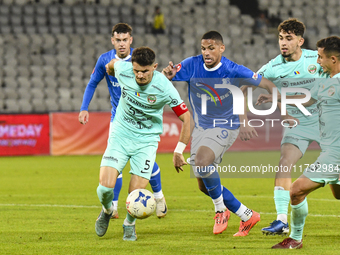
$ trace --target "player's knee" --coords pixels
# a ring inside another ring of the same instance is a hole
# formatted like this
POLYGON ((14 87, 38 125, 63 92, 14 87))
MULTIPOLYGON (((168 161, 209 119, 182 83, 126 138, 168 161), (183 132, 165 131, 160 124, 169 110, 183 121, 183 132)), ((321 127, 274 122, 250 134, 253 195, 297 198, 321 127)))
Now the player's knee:
POLYGON ((283 156, 280 158, 279 164, 280 168, 281 166, 284 167, 290 167, 294 164, 288 159, 290 158, 283 156))
POLYGON ((199 167, 201 168, 209 165, 206 159, 205 159, 201 157, 200 158, 196 157, 195 160, 195 166, 199 167))
POLYGON ((290 191, 290 196, 291 202, 294 206, 295 205, 301 202, 305 198, 305 194, 304 193, 298 186, 297 184, 296 186, 294 182, 291 186, 290 191))

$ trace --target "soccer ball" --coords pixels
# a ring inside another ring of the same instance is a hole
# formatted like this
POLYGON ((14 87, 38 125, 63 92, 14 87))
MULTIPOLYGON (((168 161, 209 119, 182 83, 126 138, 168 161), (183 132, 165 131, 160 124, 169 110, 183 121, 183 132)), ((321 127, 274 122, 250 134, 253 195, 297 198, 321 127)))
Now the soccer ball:
POLYGON ((156 201, 153 194, 148 190, 144 189, 136 189, 129 194, 126 200, 126 208, 130 215, 138 219, 144 219, 150 216, 154 213, 156 206, 156 201))

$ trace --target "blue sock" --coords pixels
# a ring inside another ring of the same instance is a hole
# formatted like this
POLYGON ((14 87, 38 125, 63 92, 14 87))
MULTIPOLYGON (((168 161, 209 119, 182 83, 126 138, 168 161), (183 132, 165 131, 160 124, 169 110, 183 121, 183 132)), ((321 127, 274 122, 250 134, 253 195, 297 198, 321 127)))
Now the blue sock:
POLYGON ((161 176, 159 167, 157 163, 155 161, 153 168, 151 177, 149 182, 154 193, 162 190, 161 181, 161 176))
POLYGON ((221 183, 219 175, 217 171, 214 171, 211 175, 206 178, 202 178, 203 183, 204 183, 209 195, 212 199, 216 199, 220 197, 222 193, 221 187, 221 183))
POLYGON ((113 203, 115 207, 117 207, 119 195, 122 187, 122 174, 120 174, 117 179, 116 182, 115 186, 113 190, 114 195, 113 199, 113 203))
POLYGON ((234 213, 240 208, 241 204, 228 189, 223 186, 222 195, 223 193, 223 200, 225 205, 228 209, 234 213))

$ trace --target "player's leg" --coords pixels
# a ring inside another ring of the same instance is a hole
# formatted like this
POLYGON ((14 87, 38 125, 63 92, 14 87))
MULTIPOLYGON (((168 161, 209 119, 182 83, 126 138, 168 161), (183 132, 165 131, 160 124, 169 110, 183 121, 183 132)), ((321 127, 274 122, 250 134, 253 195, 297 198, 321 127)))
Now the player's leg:
MULTIPOLYGON (((145 189, 151 177, 153 167, 155 163, 156 153, 158 145, 158 142, 143 143, 141 142, 136 146, 135 151, 131 157, 130 162, 131 168, 130 172, 131 176, 129 187, 129 193, 136 189, 145 189)), ((137 235, 135 229, 136 218, 133 218, 127 211, 127 214, 123 224, 123 228, 124 232, 123 240, 128 241, 133 241, 137 240, 137 235)))
POLYGON ((107 147, 102 158, 100 170, 99 181, 99 185, 97 189, 97 194, 103 208, 96 222, 95 227, 96 232, 98 236, 102 236, 106 233, 109 223, 111 217, 113 212, 113 208, 112 201, 114 196, 113 194, 113 190, 115 186, 117 178, 124 168, 129 158, 130 157, 126 154, 125 145, 123 140, 113 135, 109 137, 107 147))
POLYGON ((119 174, 118 178, 117 178, 115 186, 113 190, 114 196, 112 201, 113 207, 113 212, 111 218, 112 219, 117 219, 119 218, 118 211, 118 202, 119 196, 122 186, 122 174, 123 173, 119 174))
POLYGON ((301 175, 291 186, 291 195, 290 193, 291 201, 291 232, 290 237, 285 239, 281 242, 271 248, 278 249, 297 249, 302 248, 302 239, 303 231, 305 223, 305 220, 308 214, 308 205, 306 196, 311 192, 319 188, 324 186, 324 183, 315 182, 308 178, 304 175, 301 175))
POLYGON ((150 184, 153 191, 154 196, 156 200, 156 213, 158 218, 161 218, 166 216, 167 212, 167 207, 165 199, 162 190, 160 169, 156 161, 153 167, 151 176, 150 180, 150 184))
POLYGON ((284 235, 289 233, 288 216, 288 210, 290 198, 289 194, 291 183, 291 170, 306 151, 309 145, 313 141, 319 141, 319 132, 318 125, 310 126, 307 127, 298 125, 295 129, 286 129, 281 144, 281 155, 279 165, 279 172, 276 173, 274 189, 274 200, 277 213, 277 219, 272 222, 269 226, 262 229, 263 234, 276 235, 274 234, 284 235))
POLYGON ((109 223, 111 217, 113 212, 113 207, 112 203, 113 195, 113 189, 115 185, 117 177, 118 177, 119 173, 115 168, 107 166, 102 166, 100 169, 100 173, 99 184, 97 188, 97 194, 100 201, 102 205, 102 210, 96 221, 95 228, 96 232, 98 236, 102 236, 106 233, 109 223))
POLYGON ((210 196, 214 204, 215 208, 215 216, 214 218, 215 222, 213 230, 213 234, 219 234, 223 232, 227 228, 228 224, 228 220, 230 216, 230 212, 229 211, 224 204, 223 199, 221 185, 220 177, 213 164, 215 158, 215 154, 209 147, 205 146, 201 146, 197 151, 195 158, 195 164, 194 169, 196 176, 198 180, 198 184, 201 191, 210 196))
POLYGON ((333 194, 336 199, 340 199, 340 185, 338 184, 330 184, 330 187, 333 194))
POLYGON ((288 210, 290 199, 291 173, 290 175, 291 169, 303 155, 299 148, 292 144, 288 143, 284 143, 281 147, 281 155, 279 163, 279 170, 276 174, 275 178, 274 193, 274 200, 277 213, 277 219, 271 223, 269 227, 262 228, 262 232, 265 234, 289 234, 288 215, 288 210))

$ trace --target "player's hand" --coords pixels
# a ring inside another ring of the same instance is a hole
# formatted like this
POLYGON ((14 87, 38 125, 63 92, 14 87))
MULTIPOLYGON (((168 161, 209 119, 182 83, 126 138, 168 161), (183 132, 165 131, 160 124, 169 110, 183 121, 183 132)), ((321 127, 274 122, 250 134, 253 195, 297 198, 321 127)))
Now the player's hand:
POLYGON ((80 123, 84 125, 89 121, 89 112, 87 111, 81 111, 79 114, 78 118, 80 123))
POLYGON ((289 115, 283 115, 282 118, 283 122, 282 122, 284 126, 290 128, 290 129, 295 127, 296 125, 300 124, 299 120, 298 119, 293 117, 289 115))
POLYGON ((179 153, 174 152, 173 159, 173 163, 177 172, 183 171, 182 167, 183 165, 187 165, 187 162, 185 160, 183 155, 179 153))
POLYGON ((115 72, 114 74, 114 64, 116 61, 116 59, 112 59, 109 63, 105 65, 106 71, 109 75, 114 76, 115 72))
POLYGON ((241 141, 247 141, 253 138, 254 137, 258 137, 258 135, 255 129, 256 128, 249 126, 246 122, 246 126, 240 125, 240 137, 241 141))
POLYGON ((163 69, 162 72, 169 80, 172 80, 175 75, 176 75, 177 71, 176 65, 175 67, 172 61, 170 61, 168 66, 163 69))
POLYGON ((263 103, 272 102, 272 95, 270 94, 260 94, 257 100, 256 105, 261 105, 263 103))

